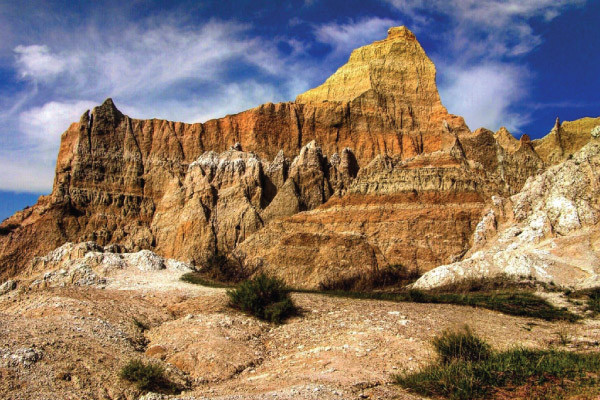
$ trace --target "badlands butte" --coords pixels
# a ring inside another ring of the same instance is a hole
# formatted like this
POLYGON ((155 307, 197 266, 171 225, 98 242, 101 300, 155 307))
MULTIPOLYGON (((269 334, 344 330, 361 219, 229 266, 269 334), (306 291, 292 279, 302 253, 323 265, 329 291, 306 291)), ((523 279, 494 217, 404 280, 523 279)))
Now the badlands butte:
MULTIPOLYGON (((496 132, 483 128, 472 131, 461 117, 447 113, 436 88, 436 69, 413 34, 405 27, 394 27, 384 39, 353 51, 347 63, 318 87, 299 95, 294 102, 267 104, 231 116, 195 124, 132 118, 121 113, 111 99, 83 115, 62 134, 52 193, 0 223, 0 399, 164 399, 168 395, 143 392, 118 374, 128 361, 138 359, 164 366, 166 378, 182 391, 177 399, 421 399, 393 383, 395 373, 418 370, 435 359, 430 339, 465 322, 500 351, 518 344, 535 350, 561 345, 567 350, 596 351, 600 338, 600 320, 559 290, 600 287, 600 117, 556 122, 546 137, 532 141, 526 134, 517 139, 503 127, 496 132), (422 276, 410 287, 423 291, 472 279, 512 275, 549 302, 560 315, 579 315, 578 323, 504 314, 486 309, 454 305, 355 299, 305 291, 291 293, 301 312, 280 326, 261 321, 229 308, 225 290, 181 281, 182 274, 207 270, 214 261, 225 259, 249 276, 265 273, 280 278, 293 289, 322 289, 359 284, 401 267, 422 276)), ((528 382, 524 391, 494 392, 495 399, 530 398, 528 382)))
MULTIPOLYGON (((94 242, 101 246, 115 244, 120 251, 147 250, 200 267, 215 254, 232 258, 249 273, 268 272, 299 288, 316 288, 331 280, 356 279, 397 264, 421 272, 462 260, 474 244, 476 229, 485 225, 487 239, 512 218, 526 218, 512 213, 510 197, 519 193, 528 181, 570 158, 591 140, 591 130, 600 123, 600 117, 557 123, 546 137, 533 141, 525 134, 518 140, 502 127, 497 133, 481 128, 471 132, 461 117, 449 114, 441 102, 436 85, 436 69, 413 34, 404 27, 391 28, 386 38, 353 51, 347 63, 318 87, 299 95, 294 102, 268 104, 224 118, 193 124, 156 120, 138 120, 122 114, 111 99, 85 114, 62 135, 52 194, 40 198, 37 204, 6 219, 0 226, 0 278, 5 280, 33 267, 32 260, 68 242, 94 242), (501 201, 506 210, 489 213, 501 201)), ((553 228, 575 206, 573 230, 590 229, 596 232, 598 176, 592 166, 581 172, 590 185, 582 185, 580 194, 565 188, 564 196, 553 195, 560 209, 552 209, 544 222, 547 228, 536 241, 566 234, 553 228), (580 196, 590 198, 582 206, 580 196)), ((591 235, 585 250, 585 263, 597 265, 597 236, 591 235)), ((578 280, 596 272, 588 269, 575 274, 578 280)), ((575 269, 582 266, 561 260, 575 269)))

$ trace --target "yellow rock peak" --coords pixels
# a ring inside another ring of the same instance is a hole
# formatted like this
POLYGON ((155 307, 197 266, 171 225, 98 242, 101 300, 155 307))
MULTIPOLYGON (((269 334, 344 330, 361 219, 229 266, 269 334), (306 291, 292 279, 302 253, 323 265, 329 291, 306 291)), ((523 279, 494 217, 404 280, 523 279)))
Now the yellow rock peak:
POLYGON ((389 28, 387 33, 388 35, 386 40, 393 39, 402 38, 407 39, 416 40, 415 36, 409 29, 404 26, 400 26, 398 27, 393 27, 389 28))
POLYGON ((413 108, 421 106, 428 108, 427 113, 431 112, 432 108, 440 108, 441 104, 435 82, 435 67, 412 32, 403 26, 389 28, 387 38, 353 50, 347 63, 342 66, 321 85, 297 96, 296 103, 311 103, 327 101, 334 101, 339 102, 352 101, 360 97, 368 96, 382 98, 387 98, 386 102, 389 108, 400 109, 409 105, 413 108))

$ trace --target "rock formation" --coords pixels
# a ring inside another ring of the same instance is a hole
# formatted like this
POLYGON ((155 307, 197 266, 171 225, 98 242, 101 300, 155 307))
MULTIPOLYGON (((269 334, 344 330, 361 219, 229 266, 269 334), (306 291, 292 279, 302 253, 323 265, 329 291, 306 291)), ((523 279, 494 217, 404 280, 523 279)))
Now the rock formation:
POLYGON ((506 275, 520 277, 531 277, 537 280, 580 289, 595 287, 600 285, 600 187, 600 139, 595 138, 564 162, 529 180, 521 192, 508 199, 494 198, 494 207, 488 211, 478 225, 474 237, 474 245, 464 261, 438 267, 426 273, 413 286, 417 288, 430 288, 454 283, 463 279, 506 275))
POLYGON ((435 67, 411 32, 403 27, 390 29, 387 38, 355 50, 346 64, 320 86, 298 96, 295 102, 267 104, 241 113, 203 123, 189 124, 157 120, 138 120, 122 114, 109 99, 70 126, 61 139, 53 191, 34 206, 16 214, 0 224, 0 279, 11 277, 37 257, 67 242, 93 241, 103 246, 115 243, 132 252, 148 248, 164 256, 200 265, 215 252, 240 258, 250 269, 274 271, 296 286, 314 287, 328 277, 361 275, 393 263, 424 270, 462 258, 471 246, 472 233, 493 195, 509 196, 518 192, 528 177, 539 173, 580 144, 565 146, 563 130, 548 139, 531 142, 525 134, 518 142, 505 128, 495 134, 483 128, 471 133, 462 118, 449 114, 441 103, 435 82, 435 67), (551 155, 560 147, 560 157, 551 155))
POLYGON ((561 122, 557 117, 554 127, 544 138, 532 141, 536 151, 545 162, 549 164, 555 164, 567 159, 584 146, 589 140, 590 134, 590 130, 599 125, 600 125, 600 117, 595 118, 584 118, 574 121, 567 121, 561 122))

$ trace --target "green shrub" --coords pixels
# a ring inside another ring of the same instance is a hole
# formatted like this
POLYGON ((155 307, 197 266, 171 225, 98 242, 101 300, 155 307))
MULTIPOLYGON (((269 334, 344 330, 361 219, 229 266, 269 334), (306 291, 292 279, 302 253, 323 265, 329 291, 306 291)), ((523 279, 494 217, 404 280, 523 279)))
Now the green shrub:
POLYGON ((149 363, 147 364, 140 360, 137 359, 131 360, 121 369, 120 377, 136 384, 139 390, 144 391, 150 391, 172 393, 177 391, 177 387, 164 376, 164 369, 161 365, 154 363, 149 363))
POLYGON ((473 341, 473 335, 466 334, 464 330, 453 333, 442 334, 443 349, 439 351, 441 357, 438 362, 430 365, 415 373, 403 373, 395 377, 397 383, 415 392, 425 396, 455 399, 483 399, 492 398, 494 394, 500 392, 504 394, 504 398, 510 398, 510 391, 519 392, 519 388, 524 388, 530 398, 558 399, 583 392, 594 395, 600 394, 600 353, 587 354, 550 350, 534 350, 518 348, 502 352, 493 352, 489 345, 480 339, 473 341), (465 340, 474 342, 468 346, 469 352, 464 352, 464 345, 457 351, 457 343, 465 343, 465 340), (449 362, 442 355, 450 356, 449 362))
POLYGON ((435 349, 439 356, 442 363, 446 364, 458 360, 475 362, 488 359, 491 355, 491 347, 483 340, 473 333, 469 326, 465 325, 462 329, 454 331, 452 330, 446 330, 440 335, 434 338, 432 342, 435 349))
POLYGON ((255 316, 260 319, 276 323, 280 323, 288 317, 297 313, 297 309, 293 303, 289 295, 289 290, 281 280, 270 277, 264 274, 260 274, 252 279, 241 283, 234 289, 226 291, 230 301, 230 305, 235 308, 255 316))

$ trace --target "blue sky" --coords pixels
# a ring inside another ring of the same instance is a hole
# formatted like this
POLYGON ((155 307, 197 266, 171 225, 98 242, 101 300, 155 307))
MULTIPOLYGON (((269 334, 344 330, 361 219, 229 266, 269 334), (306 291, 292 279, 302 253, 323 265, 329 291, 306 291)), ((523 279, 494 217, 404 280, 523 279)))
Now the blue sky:
POLYGON ((600 115, 600 36, 597 31, 600 9, 599 0, 389 0, 203 1, 0 1, 0 193, 0 220, 35 201, 37 195, 51 192, 55 160, 61 133, 86 110, 112 96, 120 110, 136 118, 154 117, 196 123, 266 103, 293 100, 296 95, 321 83, 343 63, 354 48, 384 37, 389 26, 405 25, 413 31, 438 68, 438 84, 444 105, 453 113, 464 116, 470 128, 507 126, 513 133, 541 137, 549 131, 557 115, 564 120, 600 115))

